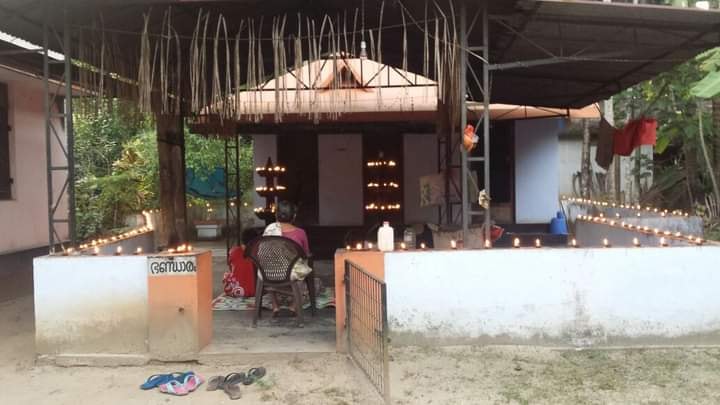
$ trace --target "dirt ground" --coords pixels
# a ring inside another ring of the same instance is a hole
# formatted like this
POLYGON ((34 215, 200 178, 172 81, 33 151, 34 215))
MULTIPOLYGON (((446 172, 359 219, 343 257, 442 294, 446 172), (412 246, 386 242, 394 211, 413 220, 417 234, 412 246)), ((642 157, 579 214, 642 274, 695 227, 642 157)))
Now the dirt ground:
MULTIPOLYGON (((555 350, 544 347, 457 347, 441 349, 409 348, 391 350, 391 387, 394 404, 720 404, 720 349, 701 348, 629 350, 555 350)), ((149 374, 190 369, 206 377, 245 369, 259 364, 216 365, 199 364, 155 364, 142 367, 99 368, 83 367, 66 368, 36 365, 34 358, 32 313, 33 309, 31 295, 0 302, 0 405, 54 404, 122 405, 145 404, 225 404, 235 403, 258 404, 377 404, 382 402, 362 373, 343 356, 330 354, 309 358, 292 358, 262 362, 269 373, 262 383, 243 388, 243 399, 232 402, 220 392, 207 392, 203 388, 187 397, 170 397, 155 391, 141 391, 137 387, 149 374)))

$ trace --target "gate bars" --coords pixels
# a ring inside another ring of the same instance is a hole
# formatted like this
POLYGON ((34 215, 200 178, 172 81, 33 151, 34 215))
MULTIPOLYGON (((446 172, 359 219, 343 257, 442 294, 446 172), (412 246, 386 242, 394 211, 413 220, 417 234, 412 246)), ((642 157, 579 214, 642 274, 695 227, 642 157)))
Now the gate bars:
POLYGON ((348 342, 348 352, 355 363, 361 368, 384 399, 386 403, 390 404, 389 365, 389 348, 386 283, 370 274, 353 262, 345 261, 345 271, 344 275, 346 300, 346 323, 348 342))

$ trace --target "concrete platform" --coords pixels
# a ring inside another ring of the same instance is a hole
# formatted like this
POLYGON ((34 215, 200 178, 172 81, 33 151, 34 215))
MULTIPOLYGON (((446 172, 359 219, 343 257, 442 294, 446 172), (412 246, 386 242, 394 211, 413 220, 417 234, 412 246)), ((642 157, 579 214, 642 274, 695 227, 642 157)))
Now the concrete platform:
POLYGON ((295 327, 295 318, 288 312, 282 312, 280 318, 272 319, 269 311, 264 311, 256 329, 251 327, 252 311, 214 311, 214 335, 212 343, 200 352, 199 361, 205 364, 229 363, 269 357, 286 358, 315 356, 335 352, 335 312, 333 308, 318 310, 315 317, 311 317, 310 312, 305 310, 305 328, 295 327))

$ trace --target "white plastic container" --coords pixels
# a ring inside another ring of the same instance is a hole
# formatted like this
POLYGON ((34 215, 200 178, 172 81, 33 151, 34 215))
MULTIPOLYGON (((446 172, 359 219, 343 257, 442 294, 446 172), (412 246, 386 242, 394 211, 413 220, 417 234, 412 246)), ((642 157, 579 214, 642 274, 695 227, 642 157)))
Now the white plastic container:
POLYGON ((388 221, 384 221, 382 226, 378 230, 378 239, 377 237, 378 245, 378 249, 383 252, 394 251, 394 232, 388 221))

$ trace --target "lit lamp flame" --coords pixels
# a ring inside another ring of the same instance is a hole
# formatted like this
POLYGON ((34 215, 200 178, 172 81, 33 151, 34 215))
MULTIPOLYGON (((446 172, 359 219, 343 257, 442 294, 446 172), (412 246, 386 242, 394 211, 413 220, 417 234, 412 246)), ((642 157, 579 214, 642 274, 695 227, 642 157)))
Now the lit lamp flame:
POLYGON ((423 241, 420 246, 422 250, 425 250, 426 249, 426 245, 423 241))
POLYGON ((571 241, 571 247, 576 248, 580 247, 579 246, 576 239, 574 237, 571 241))
POLYGON ((137 247, 135 253, 137 255, 138 255, 142 254, 143 250, 142 247, 137 247))
POLYGON ((640 247, 641 245, 639 239, 635 237, 634 239, 633 237, 633 245, 636 247, 640 247))
POLYGON ((457 242, 453 239, 450 244, 452 249, 457 249, 457 242))
POLYGON ((607 238, 603 238, 603 247, 608 248, 611 246, 607 238))
POLYGON ((519 238, 515 238, 513 241, 513 247, 515 248, 519 248, 520 246, 520 240, 519 238))
POLYGON ((116 255, 122 255, 122 250, 123 252, 122 246, 118 246, 116 250, 116 255))
POLYGON ((402 250, 406 250, 407 248, 407 247, 405 243, 406 242, 402 242, 400 243, 400 247, 402 250))
POLYGON ((485 248, 488 249, 492 248, 492 245, 490 240, 485 240, 484 245, 485 248))
POLYGON ((93 255, 95 255, 95 256, 99 254, 99 247, 95 246, 93 249, 93 255))
POLYGON ((660 245, 663 247, 667 247, 668 245, 668 243, 665 237, 661 237, 660 240, 660 245))
POLYGON ((361 243, 357 243, 356 246, 356 250, 362 250, 362 245, 361 243))
POLYGON ((535 240, 535 246, 536 248, 540 248, 542 247, 541 242, 542 241, 538 238, 536 239, 535 240))

